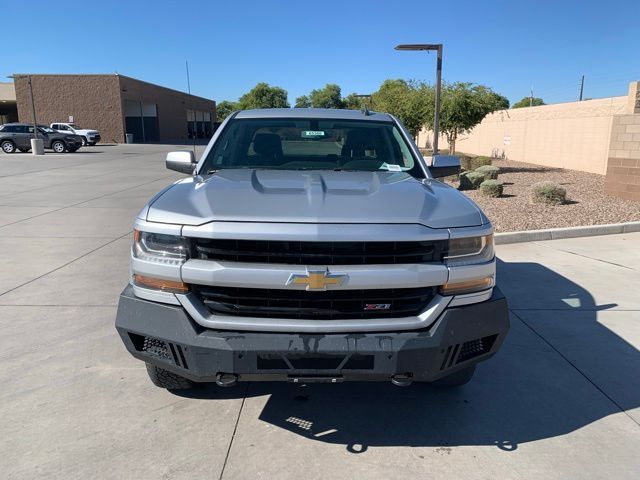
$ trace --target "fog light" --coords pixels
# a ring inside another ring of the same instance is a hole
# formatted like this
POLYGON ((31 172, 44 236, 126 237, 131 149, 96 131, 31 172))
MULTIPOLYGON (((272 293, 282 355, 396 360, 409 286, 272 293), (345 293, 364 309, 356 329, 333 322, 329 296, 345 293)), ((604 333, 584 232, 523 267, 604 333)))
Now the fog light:
POLYGON ((145 276, 137 274, 133 274, 133 283, 137 286, 172 293, 187 293, 189 289, 188 285, 182 282, 167 280, 145 276))
POLYGON ((494 281, 493 275, 487 277, 459 282, 444 284, 440 289, 440 293, 446 296, 460 294, 467 294, 488 289, 493 287, 494 281))

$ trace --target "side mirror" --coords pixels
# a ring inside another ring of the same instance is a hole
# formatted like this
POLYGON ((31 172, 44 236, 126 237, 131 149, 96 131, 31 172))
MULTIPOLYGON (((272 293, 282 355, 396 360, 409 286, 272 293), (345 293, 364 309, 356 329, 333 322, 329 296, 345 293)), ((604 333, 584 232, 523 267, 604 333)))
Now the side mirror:
POLYGON ((439 178, 459 174, 461 166, 459 157, 451 155, 435 155, 431 157, 424 157, 429 165, 429 169, 434 178, 439 178))
POLYGON ((197 162, 193 151, 175 151, 167 153, 166 162, 166 169, 172 170, 187 174, 192 174, 195 168, 197 162))

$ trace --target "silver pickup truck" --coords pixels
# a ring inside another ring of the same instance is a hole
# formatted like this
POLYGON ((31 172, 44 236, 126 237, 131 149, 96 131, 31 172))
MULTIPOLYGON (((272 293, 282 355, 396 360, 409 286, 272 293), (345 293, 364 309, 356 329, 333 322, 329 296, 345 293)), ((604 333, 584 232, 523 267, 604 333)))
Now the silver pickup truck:
POLYGON ((152 383, 168 389, 189 388, 196 382, 214 382, 223 386, 255 380, 300 382, 389 381, 399 386, 426 381, 449 388, 470 381, 477 363, 492 356, 500 347, 509 329, 507 302, 495 283, 496 268, 492 225, 477 205, 453 188, 435 179, 459 172, 459 159, 445 155, 423 158, 404 126, 391 115, 366 111, 309 109, 268 109, 235 112, 224 121, 197 162, 191 151, 169 152, 166 167, 190 175, 156 194, 135 219, 130 281, 120 296, 116 327, 129 353, 146 363, 152 383))

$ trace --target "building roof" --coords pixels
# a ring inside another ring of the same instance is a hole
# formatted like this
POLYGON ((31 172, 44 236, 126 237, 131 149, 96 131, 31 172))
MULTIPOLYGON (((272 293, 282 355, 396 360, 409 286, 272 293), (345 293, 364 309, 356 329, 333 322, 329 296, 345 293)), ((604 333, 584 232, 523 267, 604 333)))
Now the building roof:
POLYGON ((30 76, 34 78, 41 77, 117 77, 136 82, 152 86, 156 88, 160 88, 169 91, 178 93, 182 95, 187 95, 199 99, 215 103, 215 100, 193 94, 149 82, 117 73, 106 73, 108 74, 94 73, 68 74, 61 74, 57 73, 49 74, 45 73, 39 74, 17 73, 13 75, 16 78, 21 78, 30 76))
POLYGON ((388 122, 392 119, 389 114, 370 111, 368 115, 359 110, 337 109, 305 108, 271 108, 269 109, 255 109, 238 111, 236 118, 241 119, 274 118, 306 118, 329 119, 357 120, 378 121, 384 121, 388 122))

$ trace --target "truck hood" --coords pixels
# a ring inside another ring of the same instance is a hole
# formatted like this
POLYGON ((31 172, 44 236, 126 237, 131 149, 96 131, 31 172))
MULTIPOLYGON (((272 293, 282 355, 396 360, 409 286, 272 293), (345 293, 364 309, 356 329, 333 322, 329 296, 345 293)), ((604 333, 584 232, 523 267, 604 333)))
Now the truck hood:
POLYGON ((246 169, 221 170, 207 177, 196 176, 177 182, 150 202, 147 221, 197 226, 214 221, 308 223, 375 223, 420 224, 433 228, 443 228, 477 226, 483 224, 483 217, 479 209, 473 202, 453 188, 431 179, 418 180, 403 172, 302 171, 246 169))

